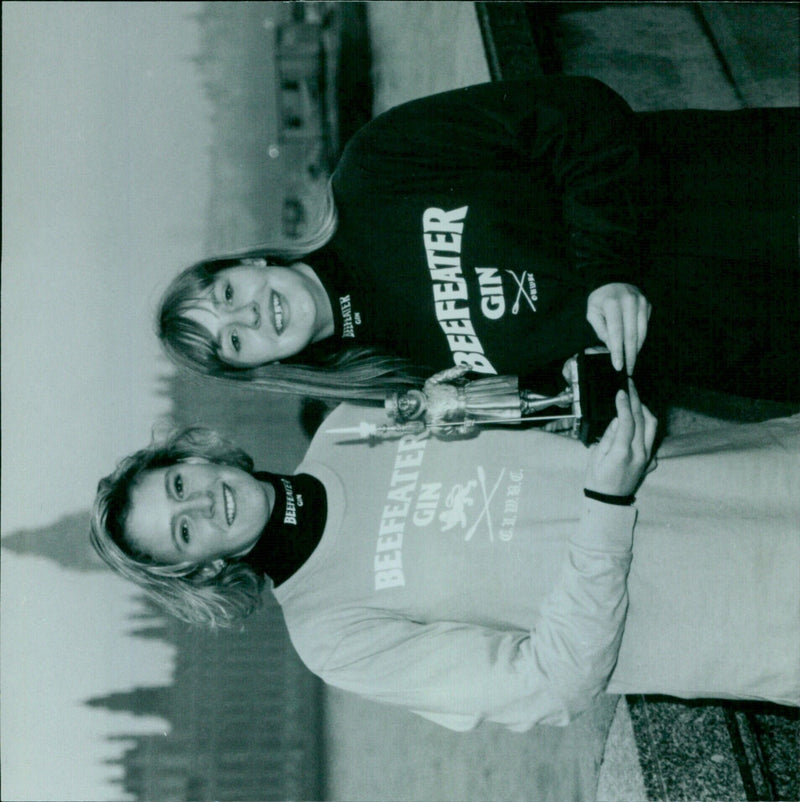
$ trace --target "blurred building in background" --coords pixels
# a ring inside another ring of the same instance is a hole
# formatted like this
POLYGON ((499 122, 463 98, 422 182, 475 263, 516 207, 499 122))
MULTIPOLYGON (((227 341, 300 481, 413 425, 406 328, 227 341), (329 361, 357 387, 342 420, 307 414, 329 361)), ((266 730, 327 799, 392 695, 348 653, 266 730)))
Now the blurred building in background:
POLYGON ((214 252, 248 247, 262 241, 281 244, 302 238, 313 228, 319 216, 320 198, 340 152, 337 93, 337 71, 344 28, 350 28, 353 19, 363 19, 365 12, 348 3, 224 3, 206 3, 196 18, 200 26, 201 45, 195 61, 212 107, 215 136, 212 152, 213 190, 210 212, 209 250, 214 252))
POLYGON ((160 639, 173 645, 177 652, 173 684, 167 688, 140 688, 89 700, 90 707, 162 716, 172 724, 170 733, 120 738, 130 744, 119 763, 125 771, 120 790, 136 799, 181 802, 185 800, 267 800, 320 798, 321 765, 318 684, 297 659, 288 641, 279 607, 269 604, 249 621, 244 631, 209 633, 164 618, 158 610, 143 600, 143 611, 131 633, 133 637, 160 639))
MULTIPOLYGON (((326 102, 329 89, 326 85, 326 52, 323 42, 323 24, 317 21, 307 22, 303 19, 280 25, 277 29, 276 41, 278 82, 279 131, 278 136, 281 155, 294 169, 285 173, 281 222, 281 235, 288 239, 299 239, 307 232, 320 183, 326 180, 332 170, 335 147, 326 102)), ((303 12, 305 4, 294 6, 303 12)))

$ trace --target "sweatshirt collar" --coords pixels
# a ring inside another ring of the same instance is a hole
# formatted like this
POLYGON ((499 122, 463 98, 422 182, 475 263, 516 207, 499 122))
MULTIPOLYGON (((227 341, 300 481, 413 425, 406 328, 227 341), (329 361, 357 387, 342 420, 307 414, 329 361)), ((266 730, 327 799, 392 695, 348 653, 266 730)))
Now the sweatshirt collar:
POLYGON ((275 491, 275 502, 268 521, 254 548, 242 559, 258 571, 267 575, 276 586, 292 576, 305 562, 317 546, 322 535, 327 517, 327 501, 325 488, 319 480, 307 474, 301 474, 288 476, 266 472, 255 472, 254 477, 261 481, 270 483, 275 491))

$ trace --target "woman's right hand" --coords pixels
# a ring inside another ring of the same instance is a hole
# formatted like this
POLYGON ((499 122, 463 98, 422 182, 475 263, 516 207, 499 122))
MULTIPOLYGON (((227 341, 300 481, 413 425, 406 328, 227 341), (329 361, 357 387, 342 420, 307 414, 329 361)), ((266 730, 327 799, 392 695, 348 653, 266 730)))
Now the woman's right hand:
POLYGON ((651 305, 640 289, 630 284, 622 283, 610 283, 597 288, 587 298, 587 318, 598 337, 609 349, 613 366, 618 371, 626 369, 629 376, 633 374, 636 358, 646 338, 649 320, 652 309, 651 305))
POLYGON ((641 402, 633 382, 629 379, 629 393, 619 391, 616 398, 617 417, 610 423, 599 443, 592 447, 584 487, 590 490, 608 495, 625 496, 633 494, 638 486, 650 461, 658 422, 654 415, 641 402))

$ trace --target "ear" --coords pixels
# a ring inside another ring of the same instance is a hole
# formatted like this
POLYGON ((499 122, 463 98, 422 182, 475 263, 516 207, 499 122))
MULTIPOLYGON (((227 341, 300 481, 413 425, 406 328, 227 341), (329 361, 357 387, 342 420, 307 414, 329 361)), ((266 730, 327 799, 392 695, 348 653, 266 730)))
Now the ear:
POLYGON ((219 575, 226 565, 226 561, 222 559, 218 559, 210 562, 201 569, 200 574, 203 578, 211 579, 219 575))

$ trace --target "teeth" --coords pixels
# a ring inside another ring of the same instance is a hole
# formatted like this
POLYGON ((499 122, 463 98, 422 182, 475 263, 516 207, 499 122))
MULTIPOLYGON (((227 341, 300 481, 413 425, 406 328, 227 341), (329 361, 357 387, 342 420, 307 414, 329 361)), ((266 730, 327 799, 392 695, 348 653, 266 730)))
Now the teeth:
POLYGON ((283 329, 283 311, 280 299, 277 293, 273 292, 272 299, 273 310, 276 330, 278 334, 281 334, 283 329))
POLYGON ((236 515, 236 505, 233 493, 227 485, 223 485, 223 494, 225 505, 225 514, 226 520, 229 526, 233 523, 236 515))

